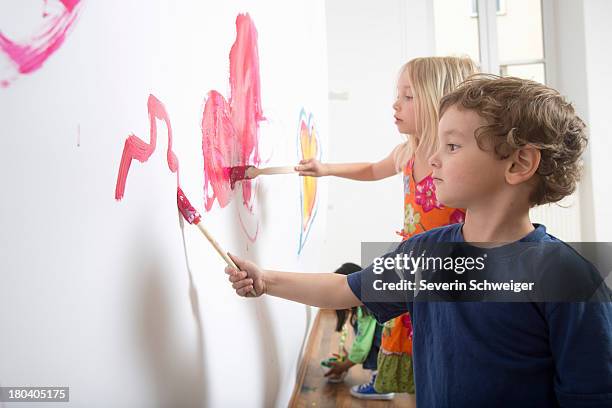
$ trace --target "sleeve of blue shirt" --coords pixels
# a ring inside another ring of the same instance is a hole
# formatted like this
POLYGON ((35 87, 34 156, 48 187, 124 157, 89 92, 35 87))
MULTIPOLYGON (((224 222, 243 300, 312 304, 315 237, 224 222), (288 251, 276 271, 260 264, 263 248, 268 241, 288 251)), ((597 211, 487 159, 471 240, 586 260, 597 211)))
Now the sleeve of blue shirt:
MULTIPOLYGON (((375 280, 380 279, 381 275, 374 273, 374 266, 373 264, 362 270, 348 275, 347 280, 349 286, 353 292, 372 313, 376 319, 381 324, 408 311, 408 302, 402 301, 382 300, 368 301, 364 295, 367 292, 363 289, 367 287, 372 288, 375 280)), ((388 273, 385 280, 387 283, 390 280, 400 281, 400 277, 394 274, 388 273)), ((402 252, 402 245, 397 250, 386 254, 382 257, 395 257, 395 255, 402 252)))
POLYGON ((556 303, 546 304, 545 308, 549 329, 551 350, 555 363, 556 373, 554 383, 558 401, 562 407, 612 407, 612 302, 582 302, 580 303, 556 303))

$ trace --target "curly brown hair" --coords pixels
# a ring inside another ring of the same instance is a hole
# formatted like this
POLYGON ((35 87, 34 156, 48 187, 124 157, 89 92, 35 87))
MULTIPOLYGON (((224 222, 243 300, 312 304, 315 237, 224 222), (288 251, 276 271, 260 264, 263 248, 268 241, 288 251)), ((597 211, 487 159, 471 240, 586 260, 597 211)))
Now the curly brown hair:
POLYGON ((557 202, 574 192, 582 172, 581 156, 587 144, 586 124, 577 115, 572 105, 557 91, 534 81, 511 77, 501 77, 493 75, 477 74, 467 79, 452 92, 443 97, 440 103, 440 117, 451 106, 472 110, 487 121, 487 125, 477 128, 475 135, 479 147, 485 151, 487 146, 492 146, 495 153, 500 159, 505 159, 518 149, 527 145, 540 149, 541 157, 537 171, 538 179, 537 185, 529 197, 532 206, 557 202))

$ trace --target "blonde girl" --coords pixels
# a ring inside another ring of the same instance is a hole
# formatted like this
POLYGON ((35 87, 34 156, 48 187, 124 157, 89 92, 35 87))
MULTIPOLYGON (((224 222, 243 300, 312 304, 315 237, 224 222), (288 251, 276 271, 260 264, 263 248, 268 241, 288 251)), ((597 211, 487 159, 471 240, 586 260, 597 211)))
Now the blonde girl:
MULTIPOLYGON (((397 85, 397 97, 393 105, 395 123, 399 132, 406 137, 406 141, 397 146, 381 161, 369 163, 321 163, 315 159, 303 160, 295 169, 303 176, 333 176, 364 181, 380 180, 402 172, 404 191, 404 226, 398 233, 404 239, 433 228, 464 221, 464 210, 444 207, 437 200, 428 160, 438 148, 438 125, 439 115, 438 106, 442 97, 453 90, 469 76, 477 72, 476 64, 470 59, 462 57, 427 57, 412 59, 402 67, 397 85)), ((371 393, 414 392, 412 361, 412 329, 409 315, 405 314, 386 323, 383 331, 382 344, 378 359, 378 372, 373 375, 370 383, 353 387, 352 395, 364 398, 372 398, 371 393)))

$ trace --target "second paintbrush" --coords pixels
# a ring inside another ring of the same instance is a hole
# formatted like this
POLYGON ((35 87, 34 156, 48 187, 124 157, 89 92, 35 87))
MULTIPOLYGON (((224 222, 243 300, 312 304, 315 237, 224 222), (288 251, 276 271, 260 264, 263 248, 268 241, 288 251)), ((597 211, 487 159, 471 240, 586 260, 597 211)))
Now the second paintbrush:
POLYGON ((267 175, 288 174, 296 172, 294 166, 282 166, 274 167, 258 168, 254 166, 237 166, 229 168, 229 174, 230 182, 232 186, 238 181, 252 179, 260 175, 267 175))

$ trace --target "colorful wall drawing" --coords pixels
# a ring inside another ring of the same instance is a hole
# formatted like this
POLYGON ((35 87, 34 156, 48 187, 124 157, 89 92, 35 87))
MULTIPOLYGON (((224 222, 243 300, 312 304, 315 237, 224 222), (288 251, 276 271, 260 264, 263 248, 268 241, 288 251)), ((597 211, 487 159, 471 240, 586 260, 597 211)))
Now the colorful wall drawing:
MULTIPOLYGON (((301 221, 298 254, 300 254, 307 240, 311 228, 316 215, 318 205, 317 184, 317 177, 300 177, 301 186, 300 193, 301 221)), ((321 147, 319 137, 314 122, 314 118, 312 113, 307 116, 303 108, 300 113, 297 141, 298 151, 298 160, 315 158, 321 160, 321 147)))
MULTIPOLYGON (((202 151, 204 159, 204 206, 206 211, 211 211, 215 198, 223 209, 231 199, 232 188, 229 177, 229 169, 234 166, 252 165, 256 166, 260 164, 258 145, 259 135, 259 122, 265 119, 261 107, 259 64, 256 27, 248 14, 238 14, 236 21, 236 39, 230 51, 230 93, 229 103, 218 91, 209 90, 203 112, 201 124, 202 136, 202 151)), ((178 159, 172 151, 172 132, 169 118, 164 106, 158 99, 151 95, 148 102, 150 125, 150 144, 131 134, 125 142, 114 196, 119 201, 123 196, 131 162, 134 158, 141 162, 146 162, 155 149, 157 132, 156 119, 164 120, 168 129, 168 146, 167 159, 170 170, 177 173, 177 187, 179 186, 178 159)), ((254 201, 253 180, 245 180, 238 183, 242 192, 243 205, 248 210, 246 216, 239 211, 240 223, 247 237, 252 241, 256 240, 259 224, 253 211, 254 201), (244 217, 253 218, 245 223, 244 217)))
MULTIPOLYGON (((205 210, 210 212, 216 199, 222 209, 231 201, 233 187, 230 182, 230 169, 235 166, 253 165, 258 166, 261 161, 258 148, 259 136, 259 123, 264 120, 261 104, 257 32, 249 14, 239 14, 236 20, 236 39, 230 51, 230 93, 229 101, 218 91, 212 90, 208 92, 201 120, 204 184, 203 189, 205 210)), ((167 160, 170 171, 177 174, 177 187, 179 187, 179 161, 172 149, 172 129, 168 115, 162 103, 154 96, 150 94, 148 102, 150 126, 150 143, 146 142, 132 134, 126 139, 116 184, 115 197, 119 201, 123 196, 132 159, 145 163, 155 150, 157 138, 156 119, 163 120, 168 128, 168 141, 167 160)), ((318 203, 317 178, 303 176, 300 180, 300 207, 301 219, 298 255, 304 247, 317 212, 318 203)), ((321 147, 313 116, 302 109, 300 113, 297 138, 298 159, 321 158, 321 147)), ((239 222, 248 239, 255 242, 260 224, 254 211, 256 180, 244 180, 235 184, 241 188, 244 211, 238 211, 239 222)))
POLYGON ((17 40, 11 38, 0 30, 0 51, 8 60, 4 67, 0 68, 0 87, 7 87, 21 74, 28 74, 39 69, 48 58, 59 49, 77 18, 81 4, 81 0, 45 0, 42 4, 42 18, 40 28, 27 39, 17 40))

